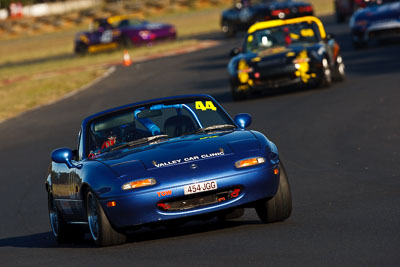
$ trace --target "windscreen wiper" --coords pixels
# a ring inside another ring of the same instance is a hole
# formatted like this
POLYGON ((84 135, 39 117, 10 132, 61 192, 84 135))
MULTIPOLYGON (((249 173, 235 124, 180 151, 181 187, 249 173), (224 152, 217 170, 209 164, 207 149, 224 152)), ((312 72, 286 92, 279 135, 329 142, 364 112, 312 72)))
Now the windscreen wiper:
POLYGON ((195 134, 208 132, 213 131, 224 130, 233 129, 237 127, 235 125, 227 124, 222 124, 220 125, 214 125, 203 128, 200 128, 193 132, 187 133, 183 135, 186 135, 195 134))
POLYGON ((130 142, 125 143, 115 147, 111 148, 111 151, 117 150, 122 148, 135 146, 143 144, 161 139, 166 138, 169 136, 167 135, 157 135, 153 136, 141 138, 130 142))

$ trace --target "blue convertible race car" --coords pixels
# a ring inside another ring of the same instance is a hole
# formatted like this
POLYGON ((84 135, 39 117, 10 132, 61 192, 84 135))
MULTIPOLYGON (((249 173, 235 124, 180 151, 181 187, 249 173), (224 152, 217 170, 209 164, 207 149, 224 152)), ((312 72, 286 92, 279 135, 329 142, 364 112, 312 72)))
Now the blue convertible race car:
POLYGON ((90 116, 83 120, 78 137, 77 149, 60 148, 53 151, 46 183, 49 216, 53 234, 58 242, 72 241, 83 237, 87 229, 97 246, 106 246, 120 244, 126 241, 126 236, 139 227, 182 222, 192 219, 217 217, 222 220, 240 217, 243 213, 244 208, 255 208, 260 219, 266 223, 284 220, 290 216, 292 207, 290 190, 285 170, 279 158, 276 146, 262 134, 256 131, 246 129, 251 123, 250 115, 242 113, 232 119, 222 107, 209 95, 190 95, 158 99, 131 104, 104 111, 90 116))

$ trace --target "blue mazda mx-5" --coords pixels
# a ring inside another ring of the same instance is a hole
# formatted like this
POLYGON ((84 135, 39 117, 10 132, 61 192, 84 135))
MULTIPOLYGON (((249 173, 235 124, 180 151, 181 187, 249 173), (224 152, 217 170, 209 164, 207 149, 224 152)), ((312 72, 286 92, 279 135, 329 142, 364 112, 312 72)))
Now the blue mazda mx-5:
POLYGON ((205 95, 191 95, 158 99, 131 104, 104 111, 90 116, 83 120, 79 134, 77 149, 60 148, 53 151, 51 156, 52 160, 46 182, 49 216, 53 234, 58 242, 71 241, 82 237, 86 228, 97 246, 106 246, 119 244, 125 242, 127 234, 141 226, 174 223, 179 223, 188 219, 217 217, 222 220, 240 217, 243 213, 244 208, 255 208, 260 219, 266 223, 284 220, 290 216, 292 207, 290 190, 285 170, 279 159, 277 147, 260 132, 245 129, 251 124, 251 117, 247 114, 238 114, 233 120, 226 112, 212 97, 205 95))

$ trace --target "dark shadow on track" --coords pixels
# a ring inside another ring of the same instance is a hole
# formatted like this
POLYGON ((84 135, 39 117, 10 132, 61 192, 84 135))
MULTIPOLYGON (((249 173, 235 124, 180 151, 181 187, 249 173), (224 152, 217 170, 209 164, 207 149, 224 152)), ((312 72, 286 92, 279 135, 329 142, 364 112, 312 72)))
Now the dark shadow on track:
POLYGON ((139 231, 135 232, 129 237, 128 242, 144 242, 154 240, 158 240, 177 237, 216 231, 244 226, 249 225, 260 225, 264 223, 257 221, 252 220, 236 221, 220 221, 216 219, 211 220, 206 222, 202 221, 192 221, 180 226, 161 227, 154 229, 147 228, 139 231))
MULTIPOLYGON (((131 233, 128 237, 127 243, 146 242, 146 241, 159 240, 184 236, 228 229, 249 225, 262 225, 263 223, 259 221, 250 220, 238 221, 218 221, 217 219, 213 219, 205 222, 203 221, 192 221, 180 226, 171 225, 170 227, 166 226, 161 226, 154 228, 145 227, 131 233)), ((53 237, 51 232, 43 232, 43 233, 0 239, 0 247, 37 248, 83 248, 94 247, 94 243, 90 240, 88 232, 85 236, 85 239, 81 241, 72 243, 58 244, 53 237)))
POLYGON ((85 239, 85 240, 79 243, 73 243, 59 244, 55 241, 51 232, 44 232, 42 233, 34 234, 30 235, 6 238, 4 239, 0 239, 0 247, 8 247, 31 248, 56 248, 83 247, 87 247, 93 245, 90 241, 85 239))

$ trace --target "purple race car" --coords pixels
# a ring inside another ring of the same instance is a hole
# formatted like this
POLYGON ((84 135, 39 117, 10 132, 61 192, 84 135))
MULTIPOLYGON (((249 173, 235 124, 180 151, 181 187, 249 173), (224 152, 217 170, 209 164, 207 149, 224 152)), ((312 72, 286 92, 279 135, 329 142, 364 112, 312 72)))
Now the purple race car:
POLYGON ((76 35, 75 41, 74 52, 78 54, 83 54, 112 49, 122 46, 128 47, 132 45, 138 45, 162 40, 175 39, 177 34, 174 26, 169 24, 157 23, 152 23, 127 15, 121 15, 105 18, 95 19, 89 31, 81 32, 76 35))

